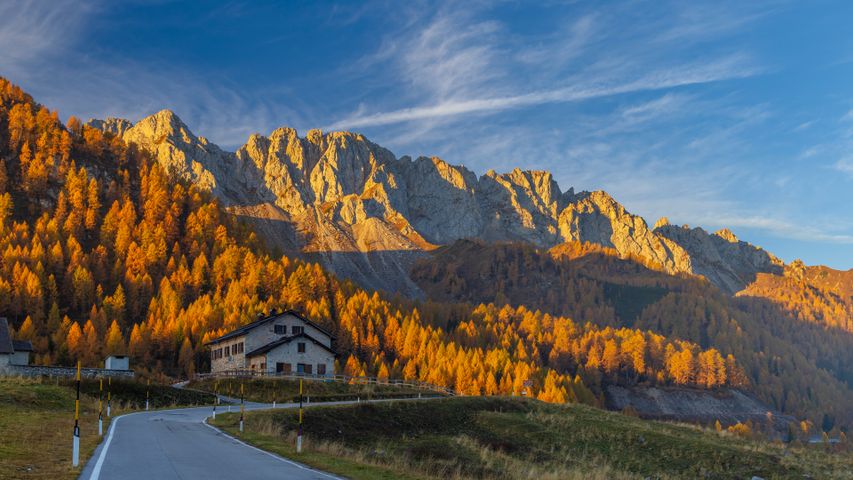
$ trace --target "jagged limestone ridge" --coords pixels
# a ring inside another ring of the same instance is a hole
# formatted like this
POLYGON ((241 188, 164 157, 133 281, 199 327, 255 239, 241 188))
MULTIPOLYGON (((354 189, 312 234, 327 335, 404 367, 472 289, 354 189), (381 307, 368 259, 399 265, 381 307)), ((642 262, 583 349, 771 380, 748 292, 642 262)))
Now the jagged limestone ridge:
POLYGON ((132 125, 121 119, 91 120, 89 125, 117 135, 150 151, 166 169, 214 192, 231 210, 255 223, 273 243, 323 255, 323 260, 330 269, 360 278, 370 287, 390 287, 383 275, 394 277, 390 283, 417 293, 405 274, 412 255, 461 238, 478 238, 490 241, 526 241, 545 248, 567 241, 587 241, 614 248, 622 255, 636 255, 652 261, 669 273, 683 272, 701 274, 728 292, 738 291, 759 271, 771 271, 782 263, 767 252, 740 241, 727 229, 710 236, 705 230, 680 228, 662 218, 651 230, 643 218, 632 214, 605 192, 562 192, 550 172, 514 170, 503 174, 490 170, 480 177, 462 166, 454 166, 436 157, 400 158, 357 133, 310 131, 303 138, 292 128, 278 128, 268 136, 254 134, 235 152, 227 152, 195 134, 172 112, 165 109, 132 125))

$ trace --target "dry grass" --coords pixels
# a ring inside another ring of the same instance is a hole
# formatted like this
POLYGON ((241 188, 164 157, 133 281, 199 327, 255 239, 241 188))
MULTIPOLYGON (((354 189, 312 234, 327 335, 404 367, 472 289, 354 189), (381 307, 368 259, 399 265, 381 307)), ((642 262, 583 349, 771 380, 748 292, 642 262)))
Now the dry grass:
MULTIPOLYGON (((75 394, 73 382, 67 379, 0 377, 0 480, 13 479, 75 479, 100 441, 97 432, 98 408, 98 384, 96 380, 86 379, 81 390, 80 432, 81 436, 80 468, 72 468, 71 463, 75 394)), ((139 408, 144 403, 146 386, 139 382, 113 380, 112 416, 139 408)), ((169 408, 213 400, 209 395, 176 391, 167 386, 150 385, 151 408, 169 408)), ((104 433, 109 426, 104 402, 104 433)))
MULTIPOLYGON (((515 480, 550 479, 622 479, 645 478, 665 479, 684 478, 739 479, 756 475, 763 478, 820 478, 853 479, 853 455, 828 453, 819 448, 788 448, 780 444, 747 440, 695 426, 653 422, 583 406, 557 406, 516 399, 467 397, 423 402, 402 402, 314 408, 305 412, 304 452, 297 457, 293 450, 296 412, 284 410, 249 413, 243 438, 263 448, 354 479, 372 478, 511 479, 515 480)), ((215 424, 236 433, 236 416, 222 415, 215 424)))
MULTIPOLYGON (((71 467, 72 439, 75 395, 73 391, 48 380, 11 378, 0 378, 0 479, 75 479, 100 440, 97 434, 98 402, 90 397, 81 396, 80 428, 81 444, 81 467, 75 468, 71 467)), ((109 419, 104 418, 104 432, 108 428, 109 419)), ((120 413, 120 408, 113 408, 114 415, 120 413)))

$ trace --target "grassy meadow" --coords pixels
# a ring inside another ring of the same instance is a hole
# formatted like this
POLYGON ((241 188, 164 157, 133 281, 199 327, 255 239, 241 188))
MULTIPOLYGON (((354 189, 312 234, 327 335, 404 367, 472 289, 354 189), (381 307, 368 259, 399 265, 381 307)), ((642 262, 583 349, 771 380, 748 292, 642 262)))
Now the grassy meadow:
MULTIPOLYGON (((76 394, 73 380, 61 379, 0 377, 0 479, 69 479, 76 478, 100 441, 97 430, 99 382, 93 379, 86 379, 81 382, 80 434, 81 438, 80 468, 71 467, 71 444, 74 421, 74 405, 76 394)), ((112 417, 144 406, 147 386, 142 382, 114 379, 112 383, 112 417)), ((150 408, 156 408, 211 403, 213 397, 204 393, 179 391, 168 386, 152 384, 150 388, 150 408)), ((104 402, 104 434, 109 425, 104 402)), ((105 380, 105 399, 107 384, 105 380)))
MULTIPOLYGON (((647 421, 582 405, 555 405, 529 400, 500 397, 461 397, 444 399, 340 406, 321 406, 304 410, 304 452, 298 456, 294 450, 297 419, 294 409, 248 413, 242 439, 268 450, 353 479, 414 479, 427 478, 460 479, 626 479, 643 478, 666 479, 682 478, 741 479, 757 476, 767 479, 853 479, 853 456, 849 453, 826 453, 822 447, 788 448, 780 444, 742 439, 731 434, 687 425, 647 421)), ((237 435, 237 415, 218 416, 215 425, 237 435)))

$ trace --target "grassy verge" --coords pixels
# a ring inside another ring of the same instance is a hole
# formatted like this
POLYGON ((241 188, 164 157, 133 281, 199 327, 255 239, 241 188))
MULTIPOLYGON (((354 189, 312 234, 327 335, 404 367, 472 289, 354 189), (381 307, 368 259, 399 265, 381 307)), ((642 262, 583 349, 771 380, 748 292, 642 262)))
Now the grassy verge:
MULTIPOLYGON (((389 385, 365 385, 328 381, 306 380, 303 383, 303 393, 313 402, 343 401, 356 399, 405 398, 417 397, 419 393, 425 396, 435 396, 439 394, 411 388, 389 385)), ((246 379, 242 380, 245 398, 250 401, 269 403, 275 401, 281 403, 299 401, 299 380, 272 378, 263 379, 246 379)), ((220 394, 239 398, 241 379, 207 379, 192 382, 186 388, 209 392, 218 391, 220 394)))
MULTIPOLYGON (((81 402, 80 421, 81 447, 80 468, 71 468, 71 442, 74 423, 74 405, 76 394, 72 381, 65 379, 32 379, 0 377, 0 479, 71 479, 76 478, 100 441, 97 432, 99 381, 88 379, 81 382, 81 402)), ((112 381, 112 415, 116 416, 129 410, 144 407, 146 387, 144 383, 125 380, 117 381, 112 381)), ((150 408, 158 408, 205 403, 210 404, 214 397, 202 393, 177 391, 168 386, 150 385, 150 408)), ((104 403, 104 433, 110 427, 104 403)))
MULTIPOLYGON (((354 479, 385 478, 571 479, 684 478, 735 479, 750 478, 853 478, 853 457, 848 453, 827 453, 818 448, 787 449, 782 445, 745 440, 692 426, 646 421, 581 405, 560 406, 522 399, 469 397, 416 402, 401 402, 321 407, 306 410, 304 420, 304 453, 297 456, 293 450, 296 416, 292 410, 251 412, 246 416, 246 430, 242 438, 263 448, 354 479)), ((236 435, 237 415, 219 416, 214 424, 236 435)))
MULTIPOLYGON (((122 408, 128 410, 144 408, 147 391, 149 400, 149 408, 154 409, 199 405, 211 405, 216 398, 211 394, 197 391, 177 389, 167 385, 152 384, 148 386, 144 381, 120 379, 113 379, 110 386, 105 379, 102 387, 104 388, 103 395, 106 400, 107 388, 111 389, 113 406, 118 405, 122 408)), ((97 398, 99 394, 99 379, 82 379, 81 384, 81 393, 97 398)), ((70 379, 63 379, 60 383, 65 386, 73 389, 74 381, 70 379)))

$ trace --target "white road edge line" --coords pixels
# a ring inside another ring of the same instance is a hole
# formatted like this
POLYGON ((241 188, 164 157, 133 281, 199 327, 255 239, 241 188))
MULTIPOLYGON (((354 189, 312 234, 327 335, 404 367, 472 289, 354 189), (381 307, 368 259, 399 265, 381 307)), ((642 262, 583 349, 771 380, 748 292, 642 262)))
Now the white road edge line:
POLYGON ((108 449, 111 443, 116 426, 121 419, 127 416, 137 414, 143 412, 133 412, 118 416, 111 421, 107 437, 96 463, 88 480, 98 480, 108 449))
POLYGON ((310 471, 335 480, 344 480, 339 477, 311 468, 299 463, 295 462, 276 454, 261 449, 244 442, 218 428, 206 423, 209 417, 204 419, 202 423, 206 426, 219 433, 246 447, 267 455, 273 458, 305 470, 310 471))
MULTIPOLYGON (((117 416, 111 421, 107 437, 100 452, 98 459, 88 480, 99 480, 101 470, 115 430, 119 421, 123 418, 132 415, 150 413, 145 411, 138 411, 117 416)), ((308 467, 275 454, 258 448, 248 444, 213 426, 207 423, 209 416, 201 422, 206 426, 220 433, 245 446, 270 456, 278 460, 321 475, 337 480, 343 480, 342 478, 308 467)), ((368 400, 360 403, 367 403, 389 401, 422 400, 426 399, 443 398, 441 397, 427 397, 423 398, 389 399, 368 400)), ((347 404, 356 404, 360 402, 347 401, 342 402, 328 402, 330 407, 334 404, 342 405, 347 404)), ((252 410, 267 410, 266 405, 260 408, 252 408, 252 410)), ((158 411, 161 413, 180 409, 158 411)), ((310 406, 318 406, 316 403, 310 406)))

